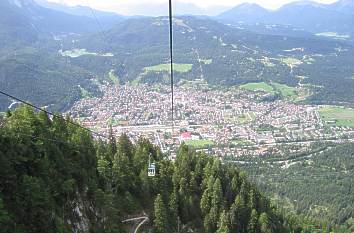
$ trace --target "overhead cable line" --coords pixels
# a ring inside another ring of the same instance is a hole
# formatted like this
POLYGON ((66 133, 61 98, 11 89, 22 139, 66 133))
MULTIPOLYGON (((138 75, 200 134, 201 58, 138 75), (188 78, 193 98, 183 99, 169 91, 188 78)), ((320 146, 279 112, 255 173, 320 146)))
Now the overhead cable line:
MULTIPOLYGON (((101 34, 103 42, 105 40, 105 36, 102 24, 100 22, 95 12, 91 6, 90 5, 89 0, 85 1, 87 2, 88 8, 89 8, 92 15, 99 29, 100 34, 101 34)), ((108 43, 107 44, 108 46, 108 43)))
POLYGON ((173 17, 172 4, 172 0, 169 0, 169 28, 170 46, 170 62, 171 80, 171 111, 172 129, 172 133, 173 135, 174 127, 174 75, 173 56, 173 17))
MULTIPOLYGON (((50 112, 42 108, 36 106, 26 101, 9 94, 6 93, 0 90, 0 94, 1 94, 19 102, 26 105, 31 107, 39 111, 41 111, 47 114, 48 115, 55 117, 60 117, 60 116, 50 112)), ((78 127, 84 130, 101 137, 108 139, 107 137, 102 134, 96 132, 84 127, 77 123, 67 120, 63 118, 64 121, 68 123, 78 127)))

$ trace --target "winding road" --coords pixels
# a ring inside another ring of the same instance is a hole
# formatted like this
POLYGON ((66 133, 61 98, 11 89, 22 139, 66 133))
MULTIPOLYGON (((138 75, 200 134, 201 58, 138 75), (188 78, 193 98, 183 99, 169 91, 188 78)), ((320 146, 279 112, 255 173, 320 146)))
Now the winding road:
POLYGON ((132 228, 132 233, 137 233, 140 227, 148 221, 149 221, 149 217, 145 216, 141 216, 143 217, 139 217, 127 219, 122 221, 122 223, 133 222, 137 221, 142 220, 133 230, 132 228))

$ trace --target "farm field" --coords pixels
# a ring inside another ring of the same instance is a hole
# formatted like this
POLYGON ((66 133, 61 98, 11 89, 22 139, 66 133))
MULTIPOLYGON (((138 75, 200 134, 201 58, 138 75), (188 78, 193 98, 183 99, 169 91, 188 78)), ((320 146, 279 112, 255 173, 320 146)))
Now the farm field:
POLYGON ((242 88, 251 91, 262 91, 271 94, 279 93, 286 99, 295 101, 296 100, 300 101, 301 100, 306 99, 307 95, 308 97, 309 95, 307 90, 305 95, 304 93, 305 89, 296 89, 295 87, 287 86, 287 85, 274 82, 268 83, 270 84, 263 82, 259 83, 250 83, 243 85, 239 86, 242 88))
POLYGON ((200 61, 204 63, 205 65, 209 65, 212 64, 213 60, 214 59, 201 59, 200 61))
POLYGON ((64 51, 60 50, 59 53, 61 56, 75 58, 86 55, 98 56, 107 57, 111 57, 115 56, 111 53, 99 54, 94 52, 90 52, 85 49, 72 49, 74 50, 70 50, 64 51))
MULTIPOLYGON (((169 72, 170 72, 170 64, 159 64, 159 65, 147 67, 144 68, 145 71, 160 72, 164 71, 169 72)), ((190 71, 192 69, 193 65, 194 64, 180 64, 174 63, 174 70, 181 73, 185 73, 190 71)))
POLYGON ((276 83, 272 83, 272 84, 275 88, 277 90, 282 94, 282 96, 289 98, 296 97, 297 95, 296 89, 293 87, 288 86, 283 84, 276 83))
POLYGON ((326 107, 319 109, 319 112, 323 120, 324 120, 330 125, 345 126, 354 127, 354 109, 340 107, 334 106, 326 106, 326 107))
POLYGON ((115 70, 111 70, 108 75, 109 79, 115 84, 119 84, 119 80, 117 76, 115 76, 114 71, 115 70))
POLYGON ((282 58, 279 60, 288 66, 291 67, 295 67, 302 64, 302 63, 303 62, 298 59, 291 57, 285 57, 287 58, 282 58))
POLYGON ((243 85, 239 86, 242 88, 251 91, 261 91, 266 92, 272 94, 274 93, 274 88, 270 85, 264 82, 260 82, 262 83, 250 83, 243 85))
POLYGON ((82 98, 88 98, 92 97, 91 93, 84 88, 79 85, 78 87, 79 87, 81 94, 82 98))
POLYGON ((215 143, 211 140, 188 140, 190 141, 186 141, 186 145, 193 147, 197 149, 207 148, 209 146, 213 146, 215 143))

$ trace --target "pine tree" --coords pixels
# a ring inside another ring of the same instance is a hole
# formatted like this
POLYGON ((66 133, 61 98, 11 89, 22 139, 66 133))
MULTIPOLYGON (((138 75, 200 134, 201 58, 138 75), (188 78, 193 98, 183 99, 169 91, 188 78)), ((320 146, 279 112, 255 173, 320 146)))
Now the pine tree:
POLYGON ((220 179, 218 178, 217 178, 213 186, 213 190, 211 204, 211 208, 210 212, 212 215, 213 224, 216 226, 219 219, 220 213, 223 208, 223 193, 220 179))
POLYGON ((230 216, 231 232, 240 233, 238 232, 243 232, 243 230, 245 222, 245 218, 244 214, 245 210, 245 203, 243 197, 242 197, 239 195, 238 195, 235 200, 230 209, 230 216))
POLYGON ((9 225, 10 221, 10 217, 4 206, 4 204, 2 199, 0 196, 0 229, 1 229, 5 232, 7 232, 9 225))
POLYGON ((156 198, 154 204, 154 227, 156 231, 156 233, 167 233, 169 228, 168 227, 168 216, 166 207, 164 203, 161 195, 159 194, 156 198))
POLYGON ((169 221, 171 226, 175 229, 177 227, 178 223, 179 216, 178 209, 178 195, 176 191, 173 191, 171 195, 170 194, 169 203, 169 209, 170 221, 169 221))
POLYGON ((110 123, 109 130, 109 135, 108 139, 109 137, 110 153, 113 155, 117 153, 117 144, 115 136, 113 133, 113 129, 111 124, 110 123))
POLYGON ((231 232, 229 230, 228 217, 225 211, 223 211, 220 216, 220 218, 218 224, 218 228, 216 232, 217 233, 227 233, 231 232))
POLYGON ((272 233, 272 228, 270 222, 270 221, 267 214, 266 213, 262 213, 259 218, 259 222, 260 230, 261 233, 272 233))
POLYGON ((249 221, 247 229, 248 231, 248 233, 257 233, 259 232, 258 223, 258 214, 256 210, 254 209, 253 208, 251 215, 250 221, 249 221))

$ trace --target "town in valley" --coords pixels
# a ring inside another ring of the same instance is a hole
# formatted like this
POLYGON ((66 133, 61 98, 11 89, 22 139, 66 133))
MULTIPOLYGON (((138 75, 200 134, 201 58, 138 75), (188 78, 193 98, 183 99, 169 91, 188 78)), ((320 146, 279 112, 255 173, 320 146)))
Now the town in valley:
MULTIPOLYGON (((258 89, 252 90, 240 87, 224 88, 210 86, 202 80, 185 81, 176 86, 174 92, 174 121, 172 122, 171 90, 169 86, 158 84, 154 85, 140 84, 111 85, 107 83, 100 86, 102 97, 87 97, 75 103, 69 113, 74 118, 84 125, 100 133, 107 134, 111 126, 115 135, 127 134, 134 142, 143 136, 166 152, 174 156, 177 148, 183 143, 195 148, 196 150, 220 156, 236 157, 249 156, 259 156, 275 154, 283 154, 290 150, 294 152, 305 152, 315 144, 320 142, 343 143, 354 140, 354 129, 348 125, 336 124, 336 120, 326 119, 321 113, 326 112, 326 106, 320 106, 298 103, 296 99, 283 98, 269 101, 270 93, 258 89)), ((298 88, 293 90, 300 92, 298 88)))

